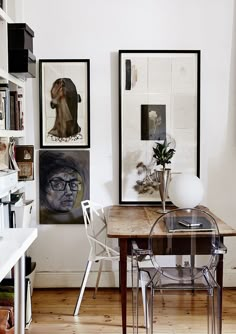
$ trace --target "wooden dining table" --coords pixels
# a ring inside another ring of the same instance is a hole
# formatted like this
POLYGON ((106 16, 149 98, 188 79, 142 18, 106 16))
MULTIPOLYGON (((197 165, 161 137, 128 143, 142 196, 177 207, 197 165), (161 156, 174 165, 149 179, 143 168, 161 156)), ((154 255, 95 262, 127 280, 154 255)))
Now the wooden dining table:
MULTIPOLYGON (((107 236, 110 238, 118 238, 120 249, 120 281, 121 297, 122 319, 122 333, 126 334, 127 326, 127 257, 131 252, 131 241, 136 240, 141 247, 147 246, 148 237, 152 226, 156 220, 161 215, 158 211, 157 206, 136 206, 114 205, 106 208, 107 232, 107 236)), ((222 244, 224 241, 224 237, 229 237, 236 236, 236 230, 231 227, 215 215, 207 208, 199 205, 198 208, 206 211, 214 217, 218 226, 222 244)), ((217 281, 220 286, 223 287, 223 255, 220 255, 216 275, 217 281)), ((158 238, 163 239, 167 237, 167 229, 160 225, 157 235, 158 238)), ((221 319, 222 320, 222 289, 221 290, 220 309, 221 319)), ((180 237, 179 242, 183 242, 180 237)), ((170 209, 174 209, 172 206, 170 209)), ((222 328, 222 321, 221 321, 221 326, 222 328)), ((220 328, 220 334, 222 331, 220 328)))

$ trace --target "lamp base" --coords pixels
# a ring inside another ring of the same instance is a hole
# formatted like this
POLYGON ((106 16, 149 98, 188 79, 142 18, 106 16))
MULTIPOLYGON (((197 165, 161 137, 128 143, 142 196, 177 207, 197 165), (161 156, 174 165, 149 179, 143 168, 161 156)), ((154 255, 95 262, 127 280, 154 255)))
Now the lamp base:
POLYGON ((167 209, 163 210, 165 209, 158 209, 157 212, 160 213, 165 214, 163 213, 167 213, 171 210, 165 210, 167 209))

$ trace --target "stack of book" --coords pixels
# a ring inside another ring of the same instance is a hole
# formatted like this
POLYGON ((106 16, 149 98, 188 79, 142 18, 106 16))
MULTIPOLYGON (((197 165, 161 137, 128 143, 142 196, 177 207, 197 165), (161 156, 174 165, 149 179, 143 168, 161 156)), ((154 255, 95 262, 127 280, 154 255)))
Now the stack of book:
POLYGON ((23 96, 22 89, 19 88, 17 91, 11 91, 9 88, 8 84, 4 83, 0 84, 0 130, 22 130, 24 129, 23 110, 23 96))

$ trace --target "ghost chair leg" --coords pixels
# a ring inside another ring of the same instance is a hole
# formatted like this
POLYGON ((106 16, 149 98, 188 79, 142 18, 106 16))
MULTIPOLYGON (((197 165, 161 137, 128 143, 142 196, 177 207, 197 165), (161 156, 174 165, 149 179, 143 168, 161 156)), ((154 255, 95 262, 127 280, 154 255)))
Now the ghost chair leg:
POLYGON ((148 324, 148 326, 146 326, 146 334, 153 334, 153 308, 154 294, 154 290, 151 282, 150 286, 146 286, 145 288, 146 290, 145 295, 146 293, 146 309, 149 311, 145 313, 146 319, 146 324, 148 324))
POLYGON ((89 274, 91 269, 92 261, 88 261, 87 264, 85 272, 83 278, 81 286, 80 291, 79 297, 78 297, 74 312, 74 316, 78 315, 79 313, 80 307, 82 300, 84 292, 88 278, 89 274))
POLYGON ((145 273, 141 272, 140 275, 140 279, 142 294, 143 305, 144 315, 144 325, 145 327, 149 327, 149 318, 148 309, 145 301, 146 301, 147 296, 146 295, 146 288, 145 277, 145 273))

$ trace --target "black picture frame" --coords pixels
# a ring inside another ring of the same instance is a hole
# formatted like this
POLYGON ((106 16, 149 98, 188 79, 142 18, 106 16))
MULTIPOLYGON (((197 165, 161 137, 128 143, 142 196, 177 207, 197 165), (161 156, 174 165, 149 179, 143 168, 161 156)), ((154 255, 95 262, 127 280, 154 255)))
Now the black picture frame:
POLYGON ((153 160, 153 148, 154 144, 168 137, 176 144, 176 151, 170 166, 172 173, 191 173, 199 177, 200 173, 200 58, 201 54, 200 50, 119 50, 119 204, 147 205, 160 204, 161 200, 158 188, 149 183, 148 178, 157 168, 153 160), (148 119, 148 114, 156 119, 160 116, 162 120, 162 127, 158 132, 152 131, 152 126, 148 119))
POLYGON ((39 150, 39 198, 40 202, 39 211, 39 220, 40 224, 84 224, 81 202, 90 198, 90 151, 88 150, 69 149, 61 150, 47 150, 39 150))
POLYGON ((90 59, 39 59, 39 81, 40 125, 40 148, 90 148, 90 59))

